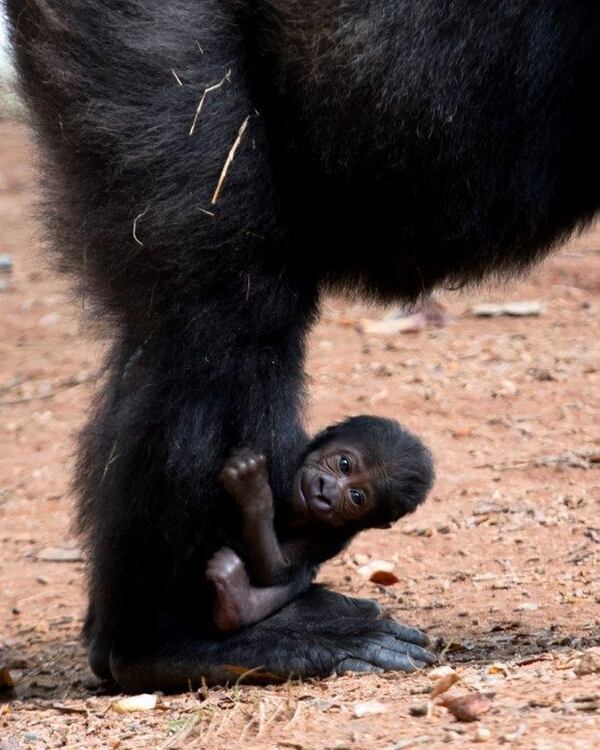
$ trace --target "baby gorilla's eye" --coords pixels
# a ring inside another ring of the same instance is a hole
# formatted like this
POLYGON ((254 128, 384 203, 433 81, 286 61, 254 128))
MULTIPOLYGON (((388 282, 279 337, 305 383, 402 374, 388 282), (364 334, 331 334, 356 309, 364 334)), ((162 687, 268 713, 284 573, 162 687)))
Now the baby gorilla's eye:
POLYGON ((364 493, 360 490, 352 489, 349 494, 351 499, 354 504, 359 506, 364 504, 366 498, 364 493))
POLYGON ((342 455, 339 460, 339 469, 343 474, 348 475, 350 472, 352 466, 351 461, 346 455, 342 455))

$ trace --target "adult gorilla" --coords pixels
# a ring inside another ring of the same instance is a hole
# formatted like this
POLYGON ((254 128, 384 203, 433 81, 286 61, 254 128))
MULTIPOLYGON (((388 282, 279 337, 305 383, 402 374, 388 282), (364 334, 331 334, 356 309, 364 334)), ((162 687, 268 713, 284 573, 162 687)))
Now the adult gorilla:
POLYGON ((422 635, 378 617, 370 606, 316 588, 274 617, 223 641, 210 636, 210 593, 202 582, 207 557, 224 544, 235 544, 240 528, 214 478, 231 446, 248 444, 267 454, 276 495, 285 498, 304 435, 299 419, 305 338, 325 288, 349 289, 382 300, 412 300, 436 285, 479 280, 486 272, 518 271, 592 217, 600 202, 597 87, 600 59, 600 4, 595 0, 479 0, 254 0, 7 0, 19 72, 43 155, 50 231, 63 268, 77 275, 93 317, 104 320, 113 336, 106 387, 81 440, 77 479, 81 522, 90 558, 88 633, 93 670, 130 690, 187 688, 189 682, 227 680, 254 666, 271 675, 322 675, 348 669, 410 668, 427 662, 422 635))

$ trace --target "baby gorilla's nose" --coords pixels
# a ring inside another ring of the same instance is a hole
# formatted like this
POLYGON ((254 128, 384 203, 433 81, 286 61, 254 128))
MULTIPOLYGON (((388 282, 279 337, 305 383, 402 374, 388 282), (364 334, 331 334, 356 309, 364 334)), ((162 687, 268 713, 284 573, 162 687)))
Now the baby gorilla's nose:
POLYGON ((339 494, 336 479, 329 474, 325 473, 318 476, 318 500, 330 507, 336 500, 339 494))

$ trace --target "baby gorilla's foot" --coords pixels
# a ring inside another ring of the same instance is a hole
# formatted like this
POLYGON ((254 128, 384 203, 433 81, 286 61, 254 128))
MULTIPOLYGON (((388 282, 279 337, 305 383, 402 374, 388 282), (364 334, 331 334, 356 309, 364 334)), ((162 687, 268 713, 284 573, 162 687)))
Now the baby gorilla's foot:
POLYGON ((249 449, 243 449, 232 454, 226 462, 219 478, 226 490, 234 499, 239 507, 250 506, 257 508, 271 499, 266 462, 266 457, 249 449))
POLYGON ((212 582, 215 588, 216 598, 213 613, 214 624, 220 632, 226 633, 238 630, 252 620, 251 611, 251 585, 243 562, 234 551, 228 548, 222 548, 209 560, 206 571, 207 579, 212 582))

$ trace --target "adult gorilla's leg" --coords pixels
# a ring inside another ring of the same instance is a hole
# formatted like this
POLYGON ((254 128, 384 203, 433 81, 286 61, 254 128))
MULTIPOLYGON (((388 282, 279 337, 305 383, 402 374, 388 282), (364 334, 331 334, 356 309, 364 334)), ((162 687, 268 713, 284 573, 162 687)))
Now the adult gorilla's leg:
MULTIPOLYGON (((85 528, 91 560, 91 606, 95 616, 90 629, 92 667, 101 677, 111 674, 124 689, 179 689, 203 676, 213 682, 228 681, 243 671, 259 667, 277 679, 292 674, 311 676, 352 669, 415 669, 431 658, 420 647, 427 641, 420 633, 379 618, 375 607, 316 589, 294 606, 230 639, 215 640, 210 634, 211 597, 200 581, 208 556, 235 537, 230 504, 220 492, 215 476, 229 447, 240 434, 269 455, 273 482, 284 488, 303 437, 297 419, 302 331, 290 320, 285 332, 264 339, 271 343, 246 348, 239 343, 220 355, 230 366, 201 365, 200 356, 190 357, 191 343, 176 345, 176 333, 157 342, 148 341, 133 363, 115 370, 120 374, 84 436, 80 473, 85 528)), ((239 317, 230 328, 250 334, 239 317)), ((263 324, 251 330, 264 330, 269 308, 263 308, 263 324)), ((302 318, 295 310, 293 320, 302 318)))
MULTIPOLYGON (((210 633, 212 603, 209 591, 201 585, 202 572, 214 551, 236 538, 230 504, 218 488, 215 476, 229 447, 239 439, 242 444, 250 442, 269 455, 272 479, 284 495, 303 436, 297 417, 299 403, 297 392, 301 376, 303 332, 297 322, 303 317, 294 309, 285 331, 266 335, 269 307, 262 307, 263 322, 247 328, 241 315, 226 328, 249 337, 258 330, 264 333, 262 344, 231 344, 231 351, 219 351, 221 364, 205 363, 199 354, 191 356, 192 341, 178 342, 177 333, 147 343, 117 373, 101 408, 84 435, 79 477, 83 500, 82 515, 91 559, 90 604, 95 617, 90 629, 92 667, 101 677, 110 674, 126 689, 178 689, 203 676, 216 683, 231 679, 234 672, 259 667, 278 678, 293 674, 312 676, 350 669, 414 669, 430 659, 420 647, 427 640, 417 632, 379 618, 374 606, 317 590, 269 620, 228 639, 214 640, 210 633)), ((220 332, 204 332, 201 341, 216 340, 220 332)), ((228 319, 223 310, 216 321, 228 319)), ((293 298, 286 286, 286 299, 293 298)))
MULTIPOLYGON (((87 628, 92 666, 100 677, 108 676, 108 654, 115 643, 123 655, 142 653, 158 639, 176 652, 181 631, 194 632, 201 639, 211 630, 212 592, 202 581, 207 560, 220 546, 234 543, 239 532, 234 508, 215 478, 231 446, 251 443, 270 457, 272 480, 284 497, 304 435, 298 419, 302 373, 304 329, 309 316, 287 284, 277 277, 275 284, 281 289, 290 313, 283 332, 282 321, 262 297, 260 308, 262 323, 254 320, 250 303, 241 310, 227 310, 228 299, 215 315, 202 304, 179 330, 157 333, 128 356, 117 356, 104 397, 81 439, 78 479, 81 500, 80 521, 90 556, 90 611, 87 628)), ((312 295, 305 294, 306 307, 313 308, 312 295)))
MULTIPOLYGON (((304 435, 299 422, 304 339, 317 307, 316 280, 293 258, 280 213, 264 119, 252 63, 247 60, 247 27, 231 15, 240 5, 207 0, 169 5, 148 0, 43 0, 8 0, 21 80, 46 157, 46 180, 51 198, 50 227, 64 267, 78 275, 97 316, 109 321, 115 343, 108 360, 108 380, 88 427, 82 434, 77 480, 80 497, 80 525, 86 539, 90 563, 90 610, 86 628, 93 668, 102 677, 111 673, 127 687, 143 683, 147 688, 186 687, 186 680, 208 671, 213 680, 223 678, 222 664, 269 667, 277 674, 323 674, 350 666, 411 668, 407 655, 422 636, 376 620, 342 599, 312 594, 268 621, 229 640, 210 639, 211 590, 200 582, 208 559, 216 550, 237 540, 237 520, 216 481, 216 473, 230 447, 249 444, 268 455, 274 492, 283 498, 304 435)), ((427 660, 421 651, 413 653, 416 665, 427 660)))
POLYGON ((163 690, 174 692, 198 685, 203 678, 210 684, 227 684, 244 678, 250 681, 283 681, 292 676, 314 677, 350 671, 365 672, 389 670, 413 671, 434 661, 434 657, 426 650, 427 638, 420 631, 377 617, 377 608, 368 605, 367 600, 350 599, 314 585, 306 594, 272 617, 248 629, 220 641, 200 640, 186 637, 164 644, 159 644, 139 658, 123 657, 115 647, 111 655, 111 669, 118 683, 127 691, 134 692, 154 689, 159 684, 163 690))

